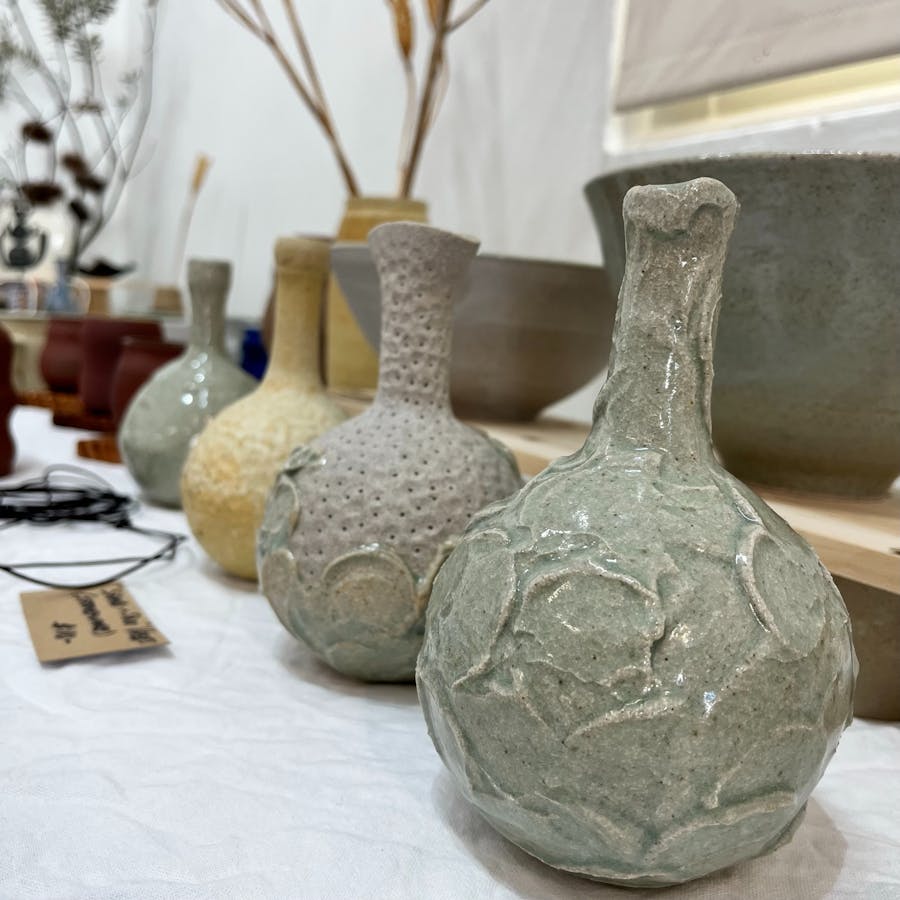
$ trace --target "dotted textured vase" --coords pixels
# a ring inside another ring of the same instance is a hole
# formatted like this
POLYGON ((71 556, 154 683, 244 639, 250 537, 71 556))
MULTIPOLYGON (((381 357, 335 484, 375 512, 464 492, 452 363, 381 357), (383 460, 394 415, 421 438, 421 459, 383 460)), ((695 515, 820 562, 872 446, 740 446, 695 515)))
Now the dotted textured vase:
MULTIPOLYGON (((377 382, 378 364, 377 353, 365 338, 336 279, 332 278, 328 288, 326 323, 326 381, 332 389, 347 391, 374 388, 377 382)), ((337 240, 341 242, 364 242, 374 227, 384 223, 400 221, 426 222, 427 213, 425 203, 407 198, 364 197, 348 197, 344 214, 338 230, 337 240)))
POLYGON ((512 498, 478 514, 436 578, 417 675, 420 697, 433 741, 462 791, 501 833, 548 864, 596 879, 635 886, 679 883, 771 850, 789 838, 850 717, 855 662, 846 611, 838 591, 810 547, 752 492, 722 469, 713 456, 709 428, 713 344, 725 251, 738 205, 730 191, 716 180, 700 179, 680 185, 634 188, 625 201, 627 265, 619 306, 610 375, 597 400, 593 430, 581 451, 557 461, 512 498))
POLYGON ((366 680, 411 681, 424 629, 424 618, 434 574, 476 510, 517 490, 522 482, 512 456, 497 442, 456 420, 449 407, 449 370, 452 306, 477 248, 477 243, 421 224, 397 223, 376 227, 368 239, 381 279, 383 303, 380 375, 375 402, 364 412, 292 454, 270 495, 259 538, 260 572, 263 589, 284 626, 337 670, 366 680))
POLYGON ((323 294, 329 270, 329 244, 324 241, 295 238, 279 240, 276 246, 277 281, 273 353, 263 381, 257 389, 220 412, 203 430, 190 452, 182 473, 181 492, 183 507, 195 537, 213 559, 228 572, 244 578, 256 578, 256 537, 270 488, 293 449, 345 420, 342 411, 324 394, 319 372, 319 327, 323 294))
POLYGON ((231 277, 231 267, 227 262, 191 260, 187 269, 192 308, 192 321, 189 345, 181 356, 159 369, 131 400, 119 432, 119 444, 124 462, 148 499, 166 506, 180 506, 179 481, 191 442, 213 416, 256 386, 256 382, 231 361, 224 347, 224 310, 231 277))

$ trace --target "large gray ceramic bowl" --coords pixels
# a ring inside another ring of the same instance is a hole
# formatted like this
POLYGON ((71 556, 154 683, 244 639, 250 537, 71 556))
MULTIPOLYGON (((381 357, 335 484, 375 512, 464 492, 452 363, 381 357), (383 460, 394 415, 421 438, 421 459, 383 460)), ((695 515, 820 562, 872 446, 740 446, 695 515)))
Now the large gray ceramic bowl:
MULTIPOLYGON (((606 366, 615 312, 615 299, 609 290, 605 271, 599 267, 479 254, 473 263, 467 291, 455 308, 450 397, 457 415, 481 419, 529 420, 547 406, 577 390, 606 366)), ((380 295, 377 274, 366 243, 337 243, 332 249, 332 269, 365 336, 377 349, 380 335, 380 295)))
POLYGON ((589 183, 585 190, 600 231, 606 267, 616 288, 622 279, 625 249, 621 210, 625 192, 634 185, 681 182, 701 175, 718 178, 736 194, 742 206, 728 252, 716 349, 712 416, 715 442, 727 467, 744 480, 804 490, 862 496, 883 494, 900 472, 900 155, 810 153, 797 155, 752 155, 709 158, 650 165, 608 174, 589 183))

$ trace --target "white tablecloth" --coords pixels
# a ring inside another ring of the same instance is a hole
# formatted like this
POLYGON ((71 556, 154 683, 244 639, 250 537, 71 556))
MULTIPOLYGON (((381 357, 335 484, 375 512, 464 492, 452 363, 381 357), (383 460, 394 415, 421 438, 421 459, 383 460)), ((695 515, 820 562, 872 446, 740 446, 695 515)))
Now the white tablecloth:
MULTIPOLYGON (((17 595, 29 586, 0 573, 0 899, 185 898, 427 898, 580 898, 663 897, 659 892, 626 892, 551 871, 497 835, 458 795, 429 741, 412 686, 362 686, 331 673, 286 634, 254 587, 218 574, 192 541, 172 563, 155 564, 125 581, 152 620, 172 641, 167 649, 41 666, 32 650, 17 595)), ((773 855, 664 893, 668 898, 900 898, 900 727, 859 720, 847 731, 792 843, 773 855)), ((90 525, 76 530, 17 528, 0 534, 2 560, 105 555, 135 539, 90 525)), ((16 479, 54 462, 73 461, 77 431, 52 429, 44 410, 19 409, 13 418, 20 459, 16 479)), ((185 530, 182 514, 145 507, 136 518, 142 524, 185 530)), ((82 462, 126 492, 136 489, 123 467, 82 462)))

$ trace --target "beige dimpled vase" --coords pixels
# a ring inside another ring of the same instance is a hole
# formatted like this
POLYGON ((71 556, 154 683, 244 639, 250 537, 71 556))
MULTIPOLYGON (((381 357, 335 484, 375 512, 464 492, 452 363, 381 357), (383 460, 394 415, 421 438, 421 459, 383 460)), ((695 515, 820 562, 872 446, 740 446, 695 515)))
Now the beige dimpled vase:
POLYGON ((411 681, 424 630, 425 613, 435 573, 478 509, 515 491, 521 483, 516 463, 504 447, 454 418, 449 402, 452 305, 463 287, 478 245, 473 241, 417 223, 391 223, 374 228, 368 240, 381 282, 383 308, 379 383, 375 402, 361 415, 333 429, 291 455, 272 491, 259 537, 260 573, 263 590, 285 627, 333 667, 346 674, 370 681, 411 681))
POLYGON ((229 573, 248 579, 256 578, 256 533, 262 519, 266 498, 275 478, 293 449, 344 420, 344 413, 325 395, 319 373, 319 329, 322 300, 329 269, 329 244, 324 241, 296 238, 278 240, 275 252, 277 275, 275 333, 271 358, 263 381, 255 391, 225 409, 208 424, 190 452, 182 474, 181 489, 183 506, 194 536, 212 558, 229 573))

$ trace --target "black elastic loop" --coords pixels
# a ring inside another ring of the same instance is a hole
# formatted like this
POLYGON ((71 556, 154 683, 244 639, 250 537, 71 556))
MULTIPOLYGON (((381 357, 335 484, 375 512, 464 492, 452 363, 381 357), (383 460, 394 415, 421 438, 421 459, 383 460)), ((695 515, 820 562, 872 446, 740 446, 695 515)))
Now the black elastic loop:
POLYGON ((48 467, 39 477, 0 488, 0 519, 5 520, 0 529, 24 523, 47 525, 69 522, 96 522, 163 541, 163 546, 153 554, 92 560, 8 563, 0 563, 0 570, 27 581, 44 587, 64 589, 87 589, 120 579, 155 561, 173 559, 178 546, 186 540, 186 536, 159 530, 134 526, 129 515, 139 506, 133 497, 116 493, 111 485, 93 472, 74 466, 61 464, 48 467), (26 574, 21 570, 66 567, 109 565, 124 564, 117 573, 101 580, 75 584, 62 584, 26 574))

